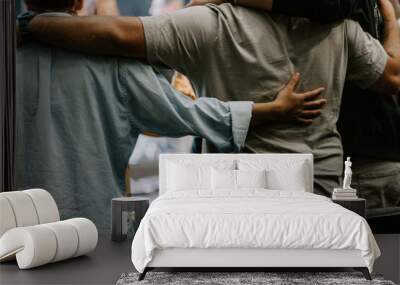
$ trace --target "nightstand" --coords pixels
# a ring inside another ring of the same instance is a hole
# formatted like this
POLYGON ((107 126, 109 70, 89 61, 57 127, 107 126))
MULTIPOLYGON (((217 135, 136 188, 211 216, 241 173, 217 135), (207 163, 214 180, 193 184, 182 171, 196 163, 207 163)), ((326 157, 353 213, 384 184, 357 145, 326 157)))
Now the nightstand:
POLYGON ((364 218, 366 218, 366 201, 365 199, 357 198, 358 199, 346 200, 336 200, 332 199, 333 202, 342 206, 343 207, 356 213, 364 218))
POLYGON ((146 197, 123 197, 112 199, 111 208, 112 206, 112 223, 111 232, 112 240, 120 242, 126 240, 128 236, 128 231, 129 225, 133 217, 133 229, 136 233, 136 231, 149 206, 150 199, 146 197))

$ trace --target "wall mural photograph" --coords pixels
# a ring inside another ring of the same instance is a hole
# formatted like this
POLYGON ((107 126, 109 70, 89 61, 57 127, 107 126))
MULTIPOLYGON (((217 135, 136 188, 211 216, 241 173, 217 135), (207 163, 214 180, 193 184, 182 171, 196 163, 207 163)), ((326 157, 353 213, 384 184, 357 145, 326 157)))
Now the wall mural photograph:
POLYGON ((0 132, 0 273, 3 284, 191 284, 251 284, 308 284, 368 284, 400 284, 400 0, 311 0, 307 1, 267 0, 1 0, 0 5, 0 132))

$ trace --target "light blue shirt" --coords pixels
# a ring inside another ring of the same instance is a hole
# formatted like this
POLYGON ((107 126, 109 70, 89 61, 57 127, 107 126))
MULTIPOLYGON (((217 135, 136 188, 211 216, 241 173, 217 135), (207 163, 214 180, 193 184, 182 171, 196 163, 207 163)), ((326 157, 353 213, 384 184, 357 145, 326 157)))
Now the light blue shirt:
POLYGON ((17 50, 17 185, 19 189, 39 187, 48 190, 56 200, 64 219, 79 216, 86 217, 94 221, 101 231, 108 230, 110 223, 110 202, 113 197, 120 196, 124 189, 124 176, 128 161, 136 142, 138 135, 146 131, 157 133, 162 136, 177 137, 190 135, 203 137, 213 144, 221 152, 238 152, 244 145, 251 118, 252 102, 223 102, 210 98, 203 98, 193 101, 174 90, 166 79, 149 65, 131 59, 94 56, 89 56, 31 43, 17 50))

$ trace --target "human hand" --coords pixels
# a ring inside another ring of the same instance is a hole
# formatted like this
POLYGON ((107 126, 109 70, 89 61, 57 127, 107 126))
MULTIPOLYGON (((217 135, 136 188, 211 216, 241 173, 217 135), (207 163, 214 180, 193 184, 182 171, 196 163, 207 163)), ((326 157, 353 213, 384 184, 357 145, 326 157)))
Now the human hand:
POLYGON ((295 90, 300 80, 300 73, 295 73, 288 83, 278 94, 276 98, 273 102, 278 110, 279 110, 277 119, 280 121, 293 122, 305 125, 311 125, 314 119, 321 115, 321 110, 328 100, 319 98, 325 88, 319 88, 308 92, 300 93, 296 93, 295 90))
POLYGON ((171 84, 176 90, 181 92, 184 95, 188 97, 193 100, 195 100, 198 98, 197 97, 190 82, 187 77, 182 74, 178 72, 175 72, 171 84))
POLYGON ((227 1, 224 0, 191 0, 185 7, 199 6, 200 5, 213 4, 218 5, 223 3, 227 1))

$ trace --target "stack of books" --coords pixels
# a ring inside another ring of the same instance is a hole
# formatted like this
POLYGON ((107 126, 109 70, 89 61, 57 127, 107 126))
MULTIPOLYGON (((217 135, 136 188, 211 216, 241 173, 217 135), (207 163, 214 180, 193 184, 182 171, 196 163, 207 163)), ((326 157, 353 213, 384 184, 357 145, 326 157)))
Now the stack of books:
POLYGON ((347 189, 335 188, 332 197, 332 199, 337 200, 349 200, 358 199, 357 193, 356 189, 347 189))

